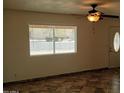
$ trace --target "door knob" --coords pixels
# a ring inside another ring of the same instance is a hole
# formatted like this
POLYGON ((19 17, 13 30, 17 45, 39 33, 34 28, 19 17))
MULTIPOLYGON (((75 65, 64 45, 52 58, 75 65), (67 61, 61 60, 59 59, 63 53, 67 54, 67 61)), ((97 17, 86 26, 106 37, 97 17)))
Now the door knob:
POLYGON ((109 52, 113 52, 113 49, 111 48, 109 48, 109 52))

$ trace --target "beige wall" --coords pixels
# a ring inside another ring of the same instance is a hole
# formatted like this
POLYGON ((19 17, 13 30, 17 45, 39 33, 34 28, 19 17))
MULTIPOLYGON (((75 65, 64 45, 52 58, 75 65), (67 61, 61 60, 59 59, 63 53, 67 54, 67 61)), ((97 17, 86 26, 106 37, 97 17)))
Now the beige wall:
POLYGON ((42 13, 28 12, 20 11, 8 10, 4 10, 4 32, 3 30, 4 36, 4 54, 3 52, 4 60, 4 73, 4 82, 8 82, 22 80, 34 78, 42 77, 67 73, 82 71, 92 69, 103 68, 108 66, 109 57, 108 56, 108 35, 109 27, 119 25, 119 20, 107 19, 106 18, 103 20, 95 24, 88 22, 86 18, 82 16, 70 15, 50 14, 42 13), (75 54, 61 54, 57 55, 37 56, 29 56, 29 34, 28 25, 30 24, 38 24, 65 25, 73 25, 78 26, 77 37, 77 53, 75 54))

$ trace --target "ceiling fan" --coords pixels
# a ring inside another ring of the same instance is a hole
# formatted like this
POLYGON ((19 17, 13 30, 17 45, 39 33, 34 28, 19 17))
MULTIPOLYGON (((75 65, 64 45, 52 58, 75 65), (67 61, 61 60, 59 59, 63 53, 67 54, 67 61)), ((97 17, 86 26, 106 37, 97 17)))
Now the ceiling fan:
POLYGON ((107 15, 100 11, 97 11, 95 8, 99 5, 95 4, 91 4, 92 10, 88 11, 89 13, 87 16, 88 20, 91 22, 96 22, 102 19, 103 19, 103 17, 115 18, 119 18, 119 16, 113 15, 107 15))

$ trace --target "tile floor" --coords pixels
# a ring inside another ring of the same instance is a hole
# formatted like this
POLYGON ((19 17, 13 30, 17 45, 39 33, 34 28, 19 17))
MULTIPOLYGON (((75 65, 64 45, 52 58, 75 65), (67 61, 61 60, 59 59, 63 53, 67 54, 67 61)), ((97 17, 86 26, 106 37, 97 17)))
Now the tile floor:
POLYGON ((119 93, 120 91, 120 72, 119 68, 114 68, 112 69, 104 69, 100 70, 86 71, 78 73, 71 74, 67 75, 63 75, 52 77, 35 80, 32 81, 12 83, 4 84, 4 90, 6 93, 10 93, 6 91, 15 91, 17 91, 12 93, 119 93))

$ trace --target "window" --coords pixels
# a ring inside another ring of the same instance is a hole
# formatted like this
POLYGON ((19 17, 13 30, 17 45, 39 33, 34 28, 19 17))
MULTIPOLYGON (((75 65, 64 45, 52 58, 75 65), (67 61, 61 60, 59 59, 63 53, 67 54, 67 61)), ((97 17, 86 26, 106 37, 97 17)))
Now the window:
POLYGON ((116 32, 114 36, 114 39, 113 44, 115 52, 118 52, 119 50, 120 44, 120 42, 119 38, 120 40, 119 32, 116 32))
POLYGON ((30 55, 39 55, 52 54, 69 53, 75 53, 76 51, 76 33, 77 27, 75 26, 57 26, 41 25, 29 25, 29 32, 30 48, 30 55))

